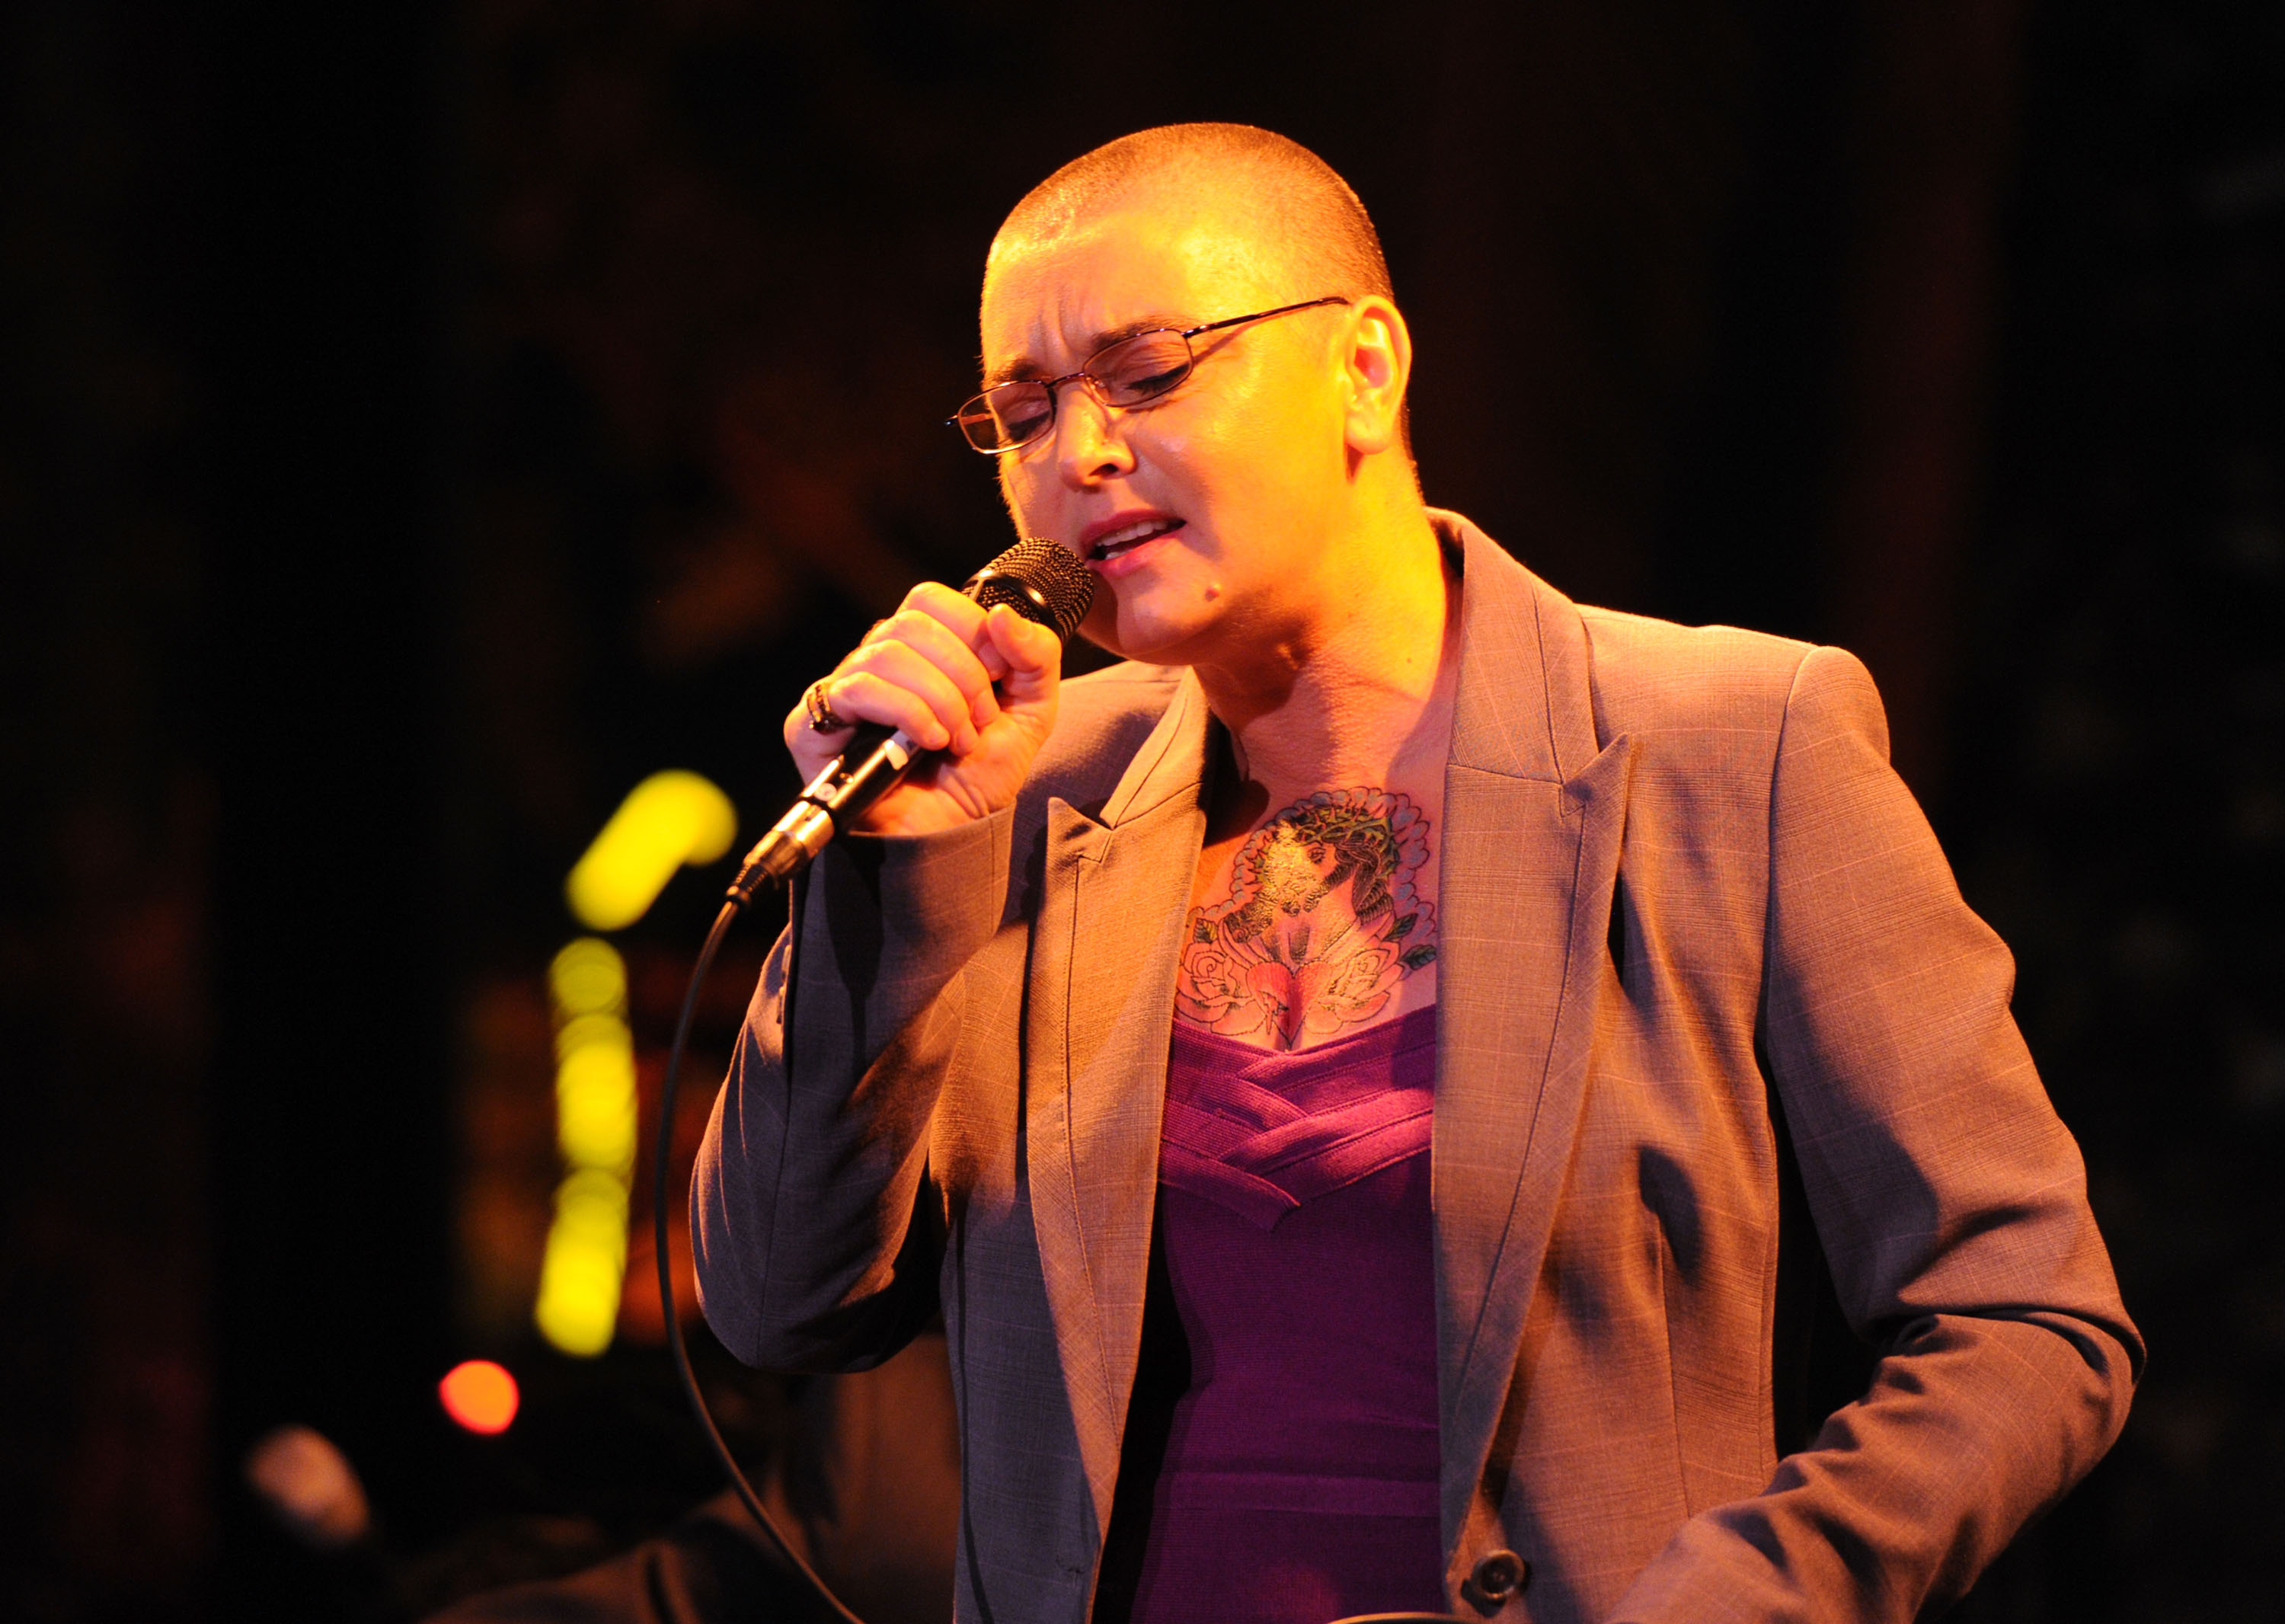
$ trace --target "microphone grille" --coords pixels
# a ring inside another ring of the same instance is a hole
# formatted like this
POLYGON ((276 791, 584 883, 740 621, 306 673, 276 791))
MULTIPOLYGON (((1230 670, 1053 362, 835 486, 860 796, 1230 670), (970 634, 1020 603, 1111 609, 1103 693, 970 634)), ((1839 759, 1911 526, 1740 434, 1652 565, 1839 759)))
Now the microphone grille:
POLYGON ((962 590, 986 608, 1003 602, 1036 623, 1052 627, 1060 638, 1068 639, 1090 608, 1096 584, 1095 575, 1066 550, 1050 540, 1030 537, 1003 552, 970 579, 962 590))

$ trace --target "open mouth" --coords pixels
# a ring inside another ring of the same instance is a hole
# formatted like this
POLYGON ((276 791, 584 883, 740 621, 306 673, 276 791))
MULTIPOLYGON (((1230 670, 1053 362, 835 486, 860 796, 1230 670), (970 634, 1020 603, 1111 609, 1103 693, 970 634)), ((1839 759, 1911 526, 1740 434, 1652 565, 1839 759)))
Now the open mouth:
POLYGON ((1087 548, 1086 556, 1089 562, 1108 563, 1158 537, 1182 528, 1183 522, 1177 518, 1160 516, 1138 521, 1095 538, 1087 548))

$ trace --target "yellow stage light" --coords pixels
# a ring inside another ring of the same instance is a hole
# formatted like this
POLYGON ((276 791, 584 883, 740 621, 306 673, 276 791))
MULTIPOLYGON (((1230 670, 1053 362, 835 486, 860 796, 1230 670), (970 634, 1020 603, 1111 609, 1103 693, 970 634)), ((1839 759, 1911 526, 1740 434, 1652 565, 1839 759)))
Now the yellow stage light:
POLYGON ((670 770, 648 777, 629 795, 574 867, 566 883, 566 898, 574 914, 592 930, 623 929, 641 917, 680 866, 711 862, 727 851, 736 835, 736 813, 726 796, 708 780, 687 771, 670 770))
MULTIPOLYGON (((632 1036, 626 1020, 628 985, 624 962, 610 944, 589 936, 567 945, 549 965, 548 982, 556 1020, 558 1142, 567 1167, 546 1243, 534 1321, 546 1339, 565 1353, 591 1357, 606 1350, 615 1332, 624 1271, 629 1181, 638 1142, 638 1097, 632 1036)), ((642 916, 679 867, 722 857, 736 836, 735 810, 719 788, 695 773, 668 770, 642 781, 616 811, 566 879, 566 896, 574 914, 594 930, 622 929, 642 916)))
POLYGON ((625 1263, 627 1189, 622 1179, 601 1169, 586 1168, 573 1172, 558 1189, 554 1220, 548 1237, 534 1320, 542 1335, 561 1351, 585 1358, 599 1354, 609 1346, 616 1327, 625 1263))
POLYGON ((549 991, 560 1021, 569 1022, 587 1015, 618 1015, 626 1005, 627 982, 624 961, 609 944, 597 938, 585 937, 575 940, 561 950, 551 963, 548 974, 549 991))
POLYGON ((637 1117, 636 1080, 631 1036, 622 1024, 615 1033, 591 1033, 589 1040, 564 1054, 557 1073, 558 1142, 566 1162, 570 1167, 604 1169, 624 1175, 631 1168, 636 1147, 637 1117))
POLYGON ((632 1035, 625 1017, 627 979, 624 961, 609 942, 585 937, 564 946, 549 966, 548 981, 555 1014, 557 1137, 566 1167, 544 1257, 534 1321, 546 1339, 564 1352, 590 1357, 607 1349, 616 1327, 625 1257, 628 1185, 637 1146, 638 1098, 632 1035))

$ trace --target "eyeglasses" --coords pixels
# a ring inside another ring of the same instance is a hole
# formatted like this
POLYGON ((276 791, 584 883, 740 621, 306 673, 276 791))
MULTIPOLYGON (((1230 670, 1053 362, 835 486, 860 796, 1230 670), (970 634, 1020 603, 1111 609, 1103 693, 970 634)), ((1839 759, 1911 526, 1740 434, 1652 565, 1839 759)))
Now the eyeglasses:
POLYGON ((1021 448, 1048 434, 1055 422, 1056 390, 1064 384, 1080 381, 1105 408, 1131 407, 1170 392, 1190 375, 1197 359, 1190 341, 1201 334, 1321 306, 1350 302, 1347 296, 1333 295, 1183 329, 1157 328, 1129 335, 1096 351, 1081 370, 1050 380, 1024 380, 994 385, 969 400, 947 423, 961 429, 973 449, 988 455, 1021 448))

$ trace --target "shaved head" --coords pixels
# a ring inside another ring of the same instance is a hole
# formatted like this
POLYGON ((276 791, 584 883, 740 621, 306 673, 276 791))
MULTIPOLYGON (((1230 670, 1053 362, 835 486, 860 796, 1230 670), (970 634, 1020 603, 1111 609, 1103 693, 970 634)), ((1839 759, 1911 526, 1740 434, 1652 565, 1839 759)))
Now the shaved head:
POLYGON ((1323 161, 1286 137, 1240 124, 1187 124, 1145 130, 1100 147, 1064 167, 1022 200, 993 241, 978 315, 985 393, 1025 383, 1038 433, 994 454, 1003 498, 1020 534, 1052 538, 1086 561, 1101 584, 1085 630, 1113 652, 1166 663, 1246 663, 1356 611, 1355 581, 1384 576, 1389 557, 1409 556, 1441 584, 1442 565, 1404 437, 1403 401, 1412 351, 1374 228, 1355 193, 1323 161), (1091 368, 1130 338, 1180 333, 1187 364, 1147 352, 1165 386, 1133 400, 1110 401, 1091 368))
POLYGON ((1103 145, 1063 166, 1021 200, 992 244, 991 265, 1019 248, 1053 240, 1116 208, 1159 206, 1190 215, 1209 212, 1230 230, 1229 253, 1245 260, 1249 279, 1265 288, 1291 290, 1287 296, 1389 294, 1393 292, 1378 235, 1357 195, 1333 169, 1305 146, 1273 132, 1239 123, 1187 123, 1141 130, 1103 145))

